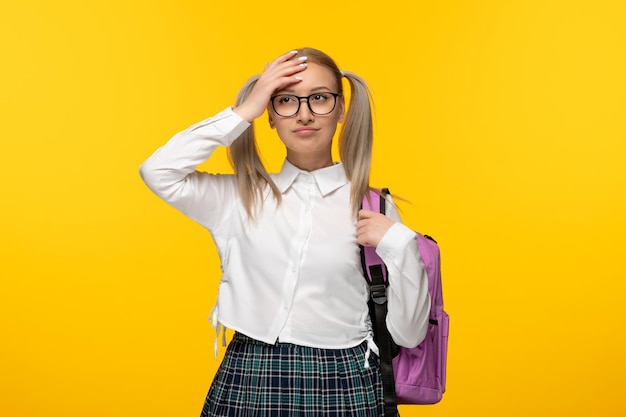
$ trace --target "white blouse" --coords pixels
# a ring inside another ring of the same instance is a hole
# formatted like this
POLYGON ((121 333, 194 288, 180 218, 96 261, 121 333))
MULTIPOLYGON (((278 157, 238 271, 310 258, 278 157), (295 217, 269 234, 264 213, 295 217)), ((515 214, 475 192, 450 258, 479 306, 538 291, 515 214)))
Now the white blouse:
MULTIPOLYGON (((215 116, 192 126, 176 135, 141 165, 140 174, 150 189, 167 202, 209 230, 219 252, 222 271, 214 320, 225 326, 258 340, 272 344, 278 341, 323 348, 343 348, 356 346, 365 340, 372 341, 372 333, 368 313, 368 287, 363 277, 356 235, 356 222, 350 204, 350 183, 341 164, 310 172, 303 171, 285 161, 280 173, 271 175, 282 195, 282 201, 278 206, 267 186, 264 203, 252 221, 248 218, 239 196, 235 176, 196 172, 196 166, 208 159, 216 147, 230 145, 250 124, 228 108, 215 116)), ((387 326, 396 343, 403 346, 416 346, 426 335, 430 303, 426 273, 415 242, 415 233, 401 223, 395 206, 389 203, 388 216, 396 222, 383 237, 376 250, 387 265, 389 272, 388 309, 387 326)))

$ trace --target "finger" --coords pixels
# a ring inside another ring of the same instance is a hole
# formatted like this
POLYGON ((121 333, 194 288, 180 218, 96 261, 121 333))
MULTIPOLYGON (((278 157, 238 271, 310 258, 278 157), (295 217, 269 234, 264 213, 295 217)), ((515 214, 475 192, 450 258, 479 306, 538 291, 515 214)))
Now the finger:
POLYGON ((373 246, 369 241, 368 239, 367 239, 363 236, 357 238, 357 243, 363 246, 373 246))
POLYGON ((299 72, 304 71, 307 67, 306 57, 300 57, 296 60, 275 64, 274 66, 268 67, 268 70, 273 72, 274 75, 278 77, 286 77, 291 76, 299 72), (301 58, 306 58, 302 60, 301 58))
POLYGON ((277 94, 283 90, 295 84, 300 83, 303 78, 297 74, 306 68, 298 68, 289 70, 276 74, 271 75, 272 79, 268 81, 267 85, 268 85, 271 94, 277 94))
MULTIPOLYGON (((265 67, 275 67, 279 65, 284 64, 292 60, 296 55, 298 51, 294 50, 277 57, 270 62, 267 63, 269 64, 265 67)), ((297 61, 291 61, 293 62, 291 63, 295 62, 297 61)))
POLYGON ((309 57, 305 56, 300 56, 294 59, 298 52, 294 50, 287 53, 278 57, 271 62, 270 66, 275 68, 296 67, 304 68, 307 66, 300 64, 305 64, 309 57))
POLYGON ((284 88, 290 85, 301 81, 302 77, 296 75, 300 72, 304 71, 307 67, 305 62, 298 61, 294 62, 271 64, 265 68, 260 80, 261 83, 266 85, 274 92, 284 88))
POLYGON ((361 209, 358 214, 359 214, 359 219, 368 219, 372 217, 377 213, 371 210, 361 209))
POLYGON ((291 64, 284 66, 279 67, 274 69, 274 76, 280 79, 288 82, 294 79, 301 80, 301 77, 297 78, 297 74, 307 69, 307 63, 300 63, 298 64, 291 64))
POLYGON ((357 222, 357 228, 361 228, 365 227, 370 224, 372 224, 371 218, 369 217, 364 216, 359 220, 357 222))
POLYGON ((359 233, 357 233, 357 242, 360 244, 365 245, 369 245, 372 237, 370 233, 366 231, 362 231, 359 233))
POLYGON ((296 50, 292 50, 276 58, 275 61, 286 61, 291 59, 295 56, 297 55, 298 51, 296 50))

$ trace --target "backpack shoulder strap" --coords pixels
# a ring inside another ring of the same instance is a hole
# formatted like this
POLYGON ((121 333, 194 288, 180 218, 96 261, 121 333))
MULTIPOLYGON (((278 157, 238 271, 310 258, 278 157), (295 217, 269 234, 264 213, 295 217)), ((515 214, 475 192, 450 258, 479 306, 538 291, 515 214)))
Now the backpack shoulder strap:
MULTIPOLYGON (((392 362, 394 349, 392 339, 386 326, 387 306, 387 289, 388 283, 386 266, 373 247, 365 247, 361 245, 360 250, 364 276, 370 291, 370 317, 372 321, 375 341, 379 349, 381 373, 383 385, 385 417, 394 417, 398 416, 395 388, 395 381, 392 362)), ((385 215, 385 196, 389 193, 388 189, 382 189, 380 195, 372 190, 364 197, 362 207, 370 210, 378 204, 378 211, 385 215)))
MULTIPOLYGON (((388 285, 387 276, 387 269, 381 258, 376 254, 375 247, 365 247, 360 244, 361 254, 361 261, 365 278, 369 285, 384 285, 385 287, 388 285)), ((370 190, 368 195, 364 197, 361 207, 368 210, 377 211, 385 215, 386 205, 386 199, 373 190, 370 190)), ((388 189, 383 189, 382 192, 386 191, 388 194, 388 189)))

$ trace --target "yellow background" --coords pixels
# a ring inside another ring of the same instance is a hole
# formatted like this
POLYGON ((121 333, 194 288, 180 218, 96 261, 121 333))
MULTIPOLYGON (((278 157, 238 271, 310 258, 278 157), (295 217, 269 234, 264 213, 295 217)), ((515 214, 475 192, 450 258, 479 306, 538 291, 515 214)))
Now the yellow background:
MULTIPOLYGON (((624 235, 626 231, 626 78, 626 5, 622 0, 566 1, 305 1, 48 1, 2 1, 0 12, 1 215, 0 220, 0 415, 5 416, 197 416, 217 365, 212 356, 213 331, 206 318, 214 302, 219 265, 209 234, 151 194, 138 177, 138 165, 177 131, 230 105, 243 82, 279 53, 301 46, 313 46, 331 53, 343 69, 354 71, 369 81, 376 101, 376 140, 372 180, 411 201, 401 207, 406 224, 437 237, 442 250, 445 303, 451 317, 448 388, 442 404, 402 408, 402 416, 624 416, 626 371, 624 235)), ((261 146, 270 169, 276 170, 284 154, 279 142, 261 122, 261 146)), ((229 171, 223 151, 212 161, 215 171, 229 171)))

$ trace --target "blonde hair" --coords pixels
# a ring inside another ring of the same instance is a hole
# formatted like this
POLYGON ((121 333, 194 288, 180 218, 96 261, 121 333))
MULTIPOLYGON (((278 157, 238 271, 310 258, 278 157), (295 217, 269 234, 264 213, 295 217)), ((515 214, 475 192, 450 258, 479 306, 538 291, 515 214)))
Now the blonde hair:
MULTIPOLYGON (((347 178, 351 181, 350 200, 355 217, 364 197, 368 193, 373 137, 372 106, 371 94, 365 81, 352 72, 340 71, 333 59, 323 52, 312 48, 300 48, 296 56, 308 56, 308 62, 324 66, 330 70, 335 78, 339 93, 343 96, 342 78, 345 77, 349 82, 351 91, 349 104, 345 120, 340 132, 338 141, 340 158, 343 164, 347 178)), ((278 205, 281 201, 281 194, 260 160, 256 143, 253 124, 229 147, 229 157, 236 176, 240 195, 249 217, 254 217, 254 212, 259 203, 263 204, 263 196, 266 184, 270 187, 278 205)), ((237 106, 244 102, 257 82, 259 75, 255 75, 247 81, 238 94, 236 101, 237 106)))
MULTIPOLYGON (((228 148, 228 155, 236 177, 240 196, 249 218, 254 218, 253 212, 259 203, 263 204, 263 197, 265 185, 269 185, 278 205, 282 201, 281 194, 278 188, 271 178, 260 159, 255 137, 254 126, 252 123, 228 148)), ((239 92, 236 99, 236 106, 242 104, 251 92, 260 75, 255 75, 249 79, 239 92)))

